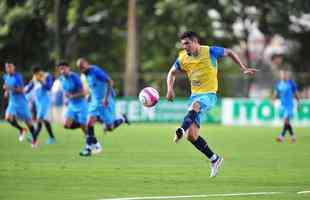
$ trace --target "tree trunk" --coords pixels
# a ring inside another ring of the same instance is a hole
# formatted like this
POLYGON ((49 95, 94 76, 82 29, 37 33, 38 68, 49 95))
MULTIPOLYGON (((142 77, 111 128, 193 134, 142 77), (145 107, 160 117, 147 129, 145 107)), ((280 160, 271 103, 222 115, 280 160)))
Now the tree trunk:
POLYGON ((60 60, 62 55, 61 54, 61 41, 60 37, 61 33, 60 24, 60 14, 61 4, 61 0, 55 0, 54 3, 54 9, 55 25, 54 29, 55 33, 55 60, 56 64, 60 60))
POLYGON ((136 0, 128 0, 128 22, 127 27, 128 25, 127 46, 127 56, 126 60, 125 79, 124 83, 125 87, 125 95, 128 96, 136 96, 137 94, 138 79, 137 52, 137 35, 136 14, 136 0))

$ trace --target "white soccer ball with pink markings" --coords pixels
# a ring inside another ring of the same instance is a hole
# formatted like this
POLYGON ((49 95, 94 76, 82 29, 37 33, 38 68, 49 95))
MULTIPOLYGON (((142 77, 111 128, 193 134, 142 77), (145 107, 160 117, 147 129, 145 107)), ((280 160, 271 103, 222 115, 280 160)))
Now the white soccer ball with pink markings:
POLYGON ((159 97, 159 92, 155 89, 151 87, 147 87, 143 89, 142 89, 139 94, 139 99, 142 105, 146 107, 152 107, 156 105, 159 100, 160 96, 159 97))

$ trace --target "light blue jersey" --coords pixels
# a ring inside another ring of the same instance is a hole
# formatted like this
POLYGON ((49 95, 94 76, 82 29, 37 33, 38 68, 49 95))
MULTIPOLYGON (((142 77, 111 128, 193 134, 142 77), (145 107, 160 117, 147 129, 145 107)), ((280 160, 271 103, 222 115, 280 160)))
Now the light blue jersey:
POLYGON ((49 93, 53 85, 54 80, 52 75, 48 73, 45 73, 45 82, 33 81, 27 86, 27 92, 33 90, 34 101, 37 111, 37 118, 40 119, 47 119, 50 110, 51 104, 51 98, 49 93))
POLYGON ((284 117, 290 117, 293 115, 294 99, 294 95, 297 91, 297 87, 296 83, 292 80, 286 80, 288 81, 281 80, 276 83, 275 88, 276 94, 279 99, 280 99, 281 105, 281 115, 284 117))
POLYGON ((5 74, 3 78, 4 79, 4 83, 8 89, 9 93, 9 100, 8 105, 6 110, 6 114, 9 115, 13 116, 24 121, 29 122, 31 121, 31 115, 27 101, 24 93, 15 92, 14 89, 19 88, 23 88, 24 86, 22 77, 19 73, 15 73, 11 75, 5 74))
POLYGON ((86 78, 90 92, 91 99, 90 102, 88 113, 89 117, 99 117, 100 120, 104 123, 108 125, 112 124, 114 120, 114 91, 111 92, 113 93, 109 96, 108 101, 109 103, 107 107, 103 107, 103 101, 107 94, 108 87, 108 83, 110 79, 110 77, 106 74, 104 70, 99 67, 95 65, 91 65, 90 67, 85 73, 86 78))
POLYGON ((85 74, 88 86, 90 91, 91 97, 91 103, 96 104, 101 104, 103 100, 107 93, 108 86, 108 82, 110 79, 110 77, 106 74, 104 70, 95 65, 91 65, 91 67, 87 70, 85 74))
MULTIPOLYGON (((77 98, 70 98, 68 101, 68 105, 67 109, 65 113, 65 118, 68 118, 76 121, 80 123, 85 125, 87 121, 87 105, 86 101, 84 97, 79 97, 77 98)), ((75 94, 83 91, 83 86, 80 78, 79 75, 73 72, 71 72, 66 76, 61 76, 59 79, 62 85, 64 92, 68 94, 75 94)))

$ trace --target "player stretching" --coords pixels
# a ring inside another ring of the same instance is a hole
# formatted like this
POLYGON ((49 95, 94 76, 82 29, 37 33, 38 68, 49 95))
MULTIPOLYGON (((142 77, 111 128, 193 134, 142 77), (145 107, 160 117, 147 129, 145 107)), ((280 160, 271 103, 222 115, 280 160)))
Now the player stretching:
POLYGON ((34 67, 32 70, 34 75, 33 79, 28 85, 26 93, 29 92, 33 91, 34 95, 34 104, 36 109, 37 127, 37 138, 42 128, 42 124, 44 124, 48 132, 49 136, 49 137, 46 143, 51 144, 55 143, 55 138, 52 129, 51 124, 49 121, 48 116, 50 109, 51 105, 51 101, 49 93, 53 85, 54 79, 53 81, 53 76, 49 73, 45 72, 39 67, 34 67))
POLYGON ((85 94, 82 83, 80 79, 79 75, 71 71, 69 66, 67 62, 61 61, 57 66, 61 75, 59 79, 62 85, 65 95, 68 99, 67 109, 65 113, 65 123, 64 127, 68 129, 72 129, 81 128, 85 134, 86 138, 86 144, 85 148, 80 153, 81 156, 91 156, 91 151, 92 145, 97 139, 92 135, 88 133, 86 125, 87 121, 87 103, 85 99, 85 94))
POLYGON ((20 134, 19 139, 21 141, 23 140, 26 133, 26 131, 23 127, 19 125, 17 120, 19 119, 25 122, 28 128, 32 135, 32 142, 31 146, 36 149, 37 145, 37 141, 36 132, 33 125, 31 113, 29 109, 28 103, 24 94, 24 87, 22 77, 20 74, 15 71, 15 66, 11 63, 5 63, 6 74, 4 76, 4 83, 3 87, 5 92, 5 96, 9 96, 9 100, 5 115, 5 119, 14 127, 18 129, 20 134))
POLYGON ((292 80, 290 79, 289 72, 288 70, 280 70, 280 80, 276 82, 275 89, 274 97, 273 98, 277 97, 279 98, 281 103, 280 114, 284 119, 284 124, 283 129, 281 133, 277 138, 278 143, 279 142, 283 142, 287 130, 288 130, 290 134, 290 140, 293 144, 296 140, 296 137, 293 131, 293 129, 290 123, 290 120, 293 115, 294 101, 294 95, 298 102, 299 100, 299 94, 297 91, 297 87, 296 83, 292 80))
POLYGON ((114 112, 115 106, 114 101, 113 80, 106 74, 104 70, 99 67, 95 65, 90 65, 85 58, 81 58, 77 60, 77 65, 82 73, 85 74, 90 93, 90 101, 88 113, 88 129, 91 134, 94 134, 94 124, 98 121, 105 124, 105 130, 111 131, 125 122, 125 123, 129 124, 129 122, 124 114, 122 118, 115 119, 114 112))
POLYGON ((179 56, 170 70, 167 77, 167 93, 166 97, 170 102, 175 98, 174 87, 175 78, 177 71, 180 71, 186 73, 191 83, 191 89, 190 106, 182 124, 176 131, 174 142, 178 142, 182 138, 185 133, 187 133, 187 139, 211 161, 211 170, 210 177, 216 177, 219 168, 223 162, 223 158, 214 153, 210 148, 206 141, 199 135, 200 121, 200 116, 202 112, 208 111, 216 104, 217 98, 216 93, 218 88, 217 71, 217 59, 227 56, 231 57, 235 63, 239 65, 244 74, 250 75, 254 75, 257 70, 252 68, 248 68, 232 50, 221 47, 213 46, 204 46, 200 45, 198 37, 196 33, 191 31, 187 31, 180 35, 181 44, 184 50, 179 53, 179 56))

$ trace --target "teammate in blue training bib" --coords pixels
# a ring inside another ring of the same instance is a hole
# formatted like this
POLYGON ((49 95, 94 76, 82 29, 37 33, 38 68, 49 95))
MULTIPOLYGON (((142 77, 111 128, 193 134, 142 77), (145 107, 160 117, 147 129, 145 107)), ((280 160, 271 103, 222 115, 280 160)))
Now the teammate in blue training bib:
POLYGON ((290 120, 293 116, 294 104, 294 98, 296 98, 298 102, 300 100, 299 96, 296 83, 292 80, 290 78, 290 72, 287 70, 280 70, 280 80, 276 82, 275 87, 275 96, 280 99, 281 104, 280 111, 280 115, 284 120, 283 130, 277 138, 278 143, 279 142, 283 142, 286 132, 289 131, 290 135, 291 142, 293 143, 296 141, 296 137, 293 130, 290 120))
POLYGON ((19 140, 22 141, 27 132, 26 129, 19 125, 17 120, 21 120, 25 122, 28 128, 31 133, 31 144, 33 148, 37 148, 37 137, 36 132, 33 125, 31 113, 24 92, 24 87, 23 80, 21 75, 15 71, 15 66, 11 63, 6 63, 5 67, 6 73, 3 78, 4 79, 4 83, 3 87, 5 92, 5 96, 9 97, 8 105, 6 109, 5 118, 11 125, 19 130, 19 140))
POLYGON ((87 83, 89 89, 90 99, 88 111, 88 122, 87 124, 89 132, 94 134, 94 125, 97 121, 105 125, 105 131, 111 131, 120 126, 123 122, 130 124, 125 114, 121 118, 115 119, 115 105, 114 100, 115 94, 113 88, 113 81, 107 74, 103 69, 96 65, 90 65, 88 61, 84 58, 77 59, 77 65, 82 73, 85 75, 87 83))
POLYGON ((59 79, 62 85, 65 95, 68 100, 67 104, 67 108, 65 112, 65 123, 64 127, 68 129, 72 129, 81 128, 84 133, 86 137, 86 145, 84 149, 80 153, 81 156, 90 156, 91 152, 92 144, 98 142, 94 135, 89 134, 87 127, 87 109, 88 109, 83 86, 79 75, 71 71, 69 66, 67 62, 61 61, 57 66, 59 71, 61 75, 59 79))
POLYGON ((44 124, 47 130, 49 135, 48 139, 46 143, 51 144, 55 143, 55 136, 54 136, 51 124, 48 118, 51 106, 51 102, 50 91, 52 87, 54 82, 54 78, 53 77, 50 73, 46 72, 44 72, 42 68, 36 66, 32 68, 33 74, 33 78, 32 80, 28 85, 26 93, 33 93, 33 102, 36 109, 37 127, 37 134, 38 136, 42 128, 42 124, 44 124))

